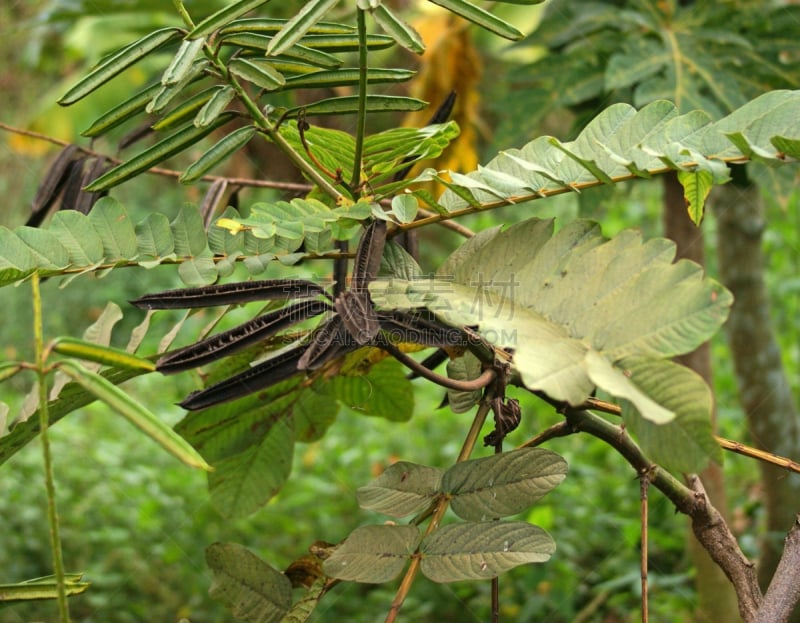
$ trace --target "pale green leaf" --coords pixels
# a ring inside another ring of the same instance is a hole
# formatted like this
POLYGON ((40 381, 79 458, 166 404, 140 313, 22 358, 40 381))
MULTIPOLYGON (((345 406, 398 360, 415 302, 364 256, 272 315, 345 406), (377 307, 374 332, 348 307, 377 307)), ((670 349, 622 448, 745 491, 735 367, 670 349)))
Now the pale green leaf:
POLYGON ((417 200, 413 195, 404 194, 395 196, 392 200, 391 205, 391 211, 397 218, 400 223, 411 223, 416 217, 419 207, 417 200))
POLYGON ((78 267, 89 267, 94 266, 102 262, 104 255, 103 241, 86 216, 71 210, 57 212, 52 219, 49 229, 58 239, 61 244, 67 249, 70 259, 70 263, 78 267))
POLYGON ((174 242, 169 221, 165 215, 154 212, 136 226, 137 243, 140 253, 140 264, 148 258, 156 265, 163 260, 175 257, 174 242))
POLYGON ((269 91, 277 89, 281 87, 285 84, 285 77, 273 67, 269 61, 265 59, 255 59, 235 58, 227 65, 230 72, 250 82, 259 87, 269 91))
MULTIPOLYGON (((39 228, 23 226, 14 230, 14 234, 26 245, 32 257, 31 266, 35 265, 42 269, 52 269, 57 270, 66 267, 69 263, 69 255, 66 249, 52 232, 39 228)), ((17 254, 10 245, 16 243, 5 244, 0 242, 0 246, 9 256, 16 256, 17 260, 24 264, 28 255, 24 252, 17 254)))
POLYGON ((289 20, 273 38, 267 50, 268 55, 279 55, 297 42, 323 17, 337 5, 339 0, 310 0, 289 20))
POLYGON ((711 391, 701 377, 690 369, 670 361, 651 360, 631 357, 620 362, 633 382, 649 395, 678 414, 673 421, 662 425, 646 420, 631 403, 623 402, 622 414, 627 430, 633 434, 647 457, 667 469, 678 472, 699 473, 707 466, 709 458, 721 464, 722 458, 721 450, 713 435, 711 421, 708 416, 712 406, 711 391))
POLYGON ((205 42, 203 38, 196 39, 187 39, 182 42, 178 50, 170 63, 162 75, 161 84, 165 86, 169 86, 177 84, 183 80, 190 71, 196 58, 201 51, 205 42))
POLYGON ((269 0, 240 0, 231 3, 214 13, 210 15, 195 26, 191 32, 186 35, 186 39, 194 39, 203 37, 230 24, 235 20, 252 10, 266 3, 269 0))
MULTIPOLYGON (((12 584, 0 584, 0 603, 19 601, 46 600, 46 599, 55 600, 59 597, 56 576, 47 576, 12 584)), ((64 574, 64 587, 67 597, 84 593, 92 584, 81 581, 83 574, 64 574)))
POLYGON ((433 532, 422 541, 420 548, 422 555, 421 572, 434 582, 451 582, 463 580, 490 579, 522 564, 547 561, 555 550, 555 544, 551 537, 542 529, 524 522, 489 521, 485 522, 449 524, 433 532))
POLYGON ((117 200, 110 197, 102 197, 93 207, 88 216, 90 222, 101 238, 104 250, 105 259, 110 261, 135 259, 138 252, 136 232, 128 214, 125 208, 117 200))
POLYGON ((356 529, 347 538, 323 563, 323 569, 326 575, 343 580, 377 584, 387 582, 393 579, 400 573, 419 543, 420 535, 418 528, 414 526, 384 525, 368 525, 356 529))
POLYGON ((199 110, 192 123, 197 127, 204 127, 214 122, 224 111, 230 102, 234 99, 235 93, 234 89, 228 86, 224 86, 217 89, 199 110))
POLYGON ((206 548, 206 561, 215 576, 209 591, 211 597, 223 603, 235 617, 250 623, 278 623, 289 610, 292 603, 292 584, 286 576, 263 561, 249 550, 235 543, 215 543, 206 548))
MULTIPOLYGON (((464 381, 476 379, 482 373, 482 362, 474 355, 469 350, 460 357, 454 359, 450 359, 447 363, 447 373, 448 377, 455 380, 464 381)), ((448 404, 454 413, 464 413, 472 409, 480 400, 483 393, 480 389, 469 392, 447 389, 448 404)))

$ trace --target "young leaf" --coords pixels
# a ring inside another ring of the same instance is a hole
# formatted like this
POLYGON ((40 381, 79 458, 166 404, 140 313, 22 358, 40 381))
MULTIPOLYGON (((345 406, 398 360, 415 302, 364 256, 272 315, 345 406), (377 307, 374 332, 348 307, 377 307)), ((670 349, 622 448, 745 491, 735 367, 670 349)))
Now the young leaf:
POLYGON ((232 113, 223 113, 214 123, 200 128, 190 125, 178 131, 127 161, 112 169, 89 185, 86 190, 95 192, 109 189, 131 178, 195 144, 214 130, 228 122, 233 117, 232 113))
POLYGON ((63 355, 103 364, 109 366, 143 371, 147 372, 155 370, 155 364, 151 361, 118 349, 88 341, 69 337, 60 337, 53 342, 52 349, 56 352, 63 355))
POLYGON ((446 525, 433 532, 422 541, 420 548, 422 555, 421 572, 434 582, 451 582, 463 580, 476 580, 492 578, 522 564, 547 561, 555 550, 555 544, 551 537, 542 529, 524 522, 489 521, 485 522, 454 524, 446 525))
POLYGON ((387 582, 393 579, 400 573, 419 543, 420 535, 418 528, 414 526, 382 525, 368 525, 355 529, 333 552, 330 557, 323 562, 323 569, 326 575, 343 580, 377 584, 387 582))
POLYGON ((285 77, 272 67, 269 61, 262 59, 255 59, 235 58, 227 65, 230 72, 250 82, 259 87, 269 91, 277 89, 281 87, 285 84, 285 77))
POLYGON ((235 543, 215 543, 206 548, 206 561, 215 576, 209 591, 211 597, 225 604, 234 616, 250 623, 277 623, 290 609, 292 602, 292 585, 285 575, 264 562, 260 558, 244 547, 235 543))
POLYGON ((377 478, 356 491, 359 507, 394 517, 402 517, 416 513, 428 507, 441 491, 442 470, 435 468, 401 461, 391 465, 377 478))
POLYGON ((690 218, 695 224, 699 226, 703 218, 705 202, 713 186, 712 174, 707 171, 701 170, 692 172, 688 171, 678 171, 678 178, 684 190, 684 195, 690 218))
POLYGON ((196 25, 191 32, 186 35, 186 39, 195 39, 204 37, 221 28, 228 25, 238 18, 252 10, 266 3, 269 0, 239 0, 239 1, 231 3, 209 16, 196 25))
POLYGON ((267 55, 272 56, 280 54, 296 43, 311 28, 325 15, 335 7, 339 0, 311 0, 290 19, 273 38, 267 50, 267 55))
POLYGON ((384 32, 385 32, 400 45, 408 50, 417 54, 422 54, 425 50, 424 42, 416 30, 399 17, 383 3, 380 3, 369 11, 384 32))
POLYGON ((485 521, 490 519, 509 516, 522 512, 555 487, 565 478, 568 467, 566 461, 556 453, 540 448, 528 448, 467 461, 455 464, 444 473, 441 484, 443 492, 452 496, 451 508, 461 518, 473 521, 485 521))
POLYGON ((59 369, 97 398, 104 402, 115 412, 124 417, 167 451, 187 465, 210 471, 213 470, 193 447, 156 416, 122 390, 103 377, 86 369, 77 363, 69 360, 59 362, 59 369))
POLYGON ((235 93, 234 89, 228 86, 224 86, 217 89, 213 94, 198 112, 193 122, 196 127, 204 127, 214 122, 225 109, 230 102, 234 99, 235 93))
POLYGON ((416 217, 419 207, 417 200, 413 195, 406 194, 396 196, 392 199, 391 206, 391 211, 401 223, 408 223, 413 222, 416 217))
POLYGON ((163 45, 181 35, 181 29, 172 27, 157 30, 130 44, 107 58, 71 88, 58 101, 59 105, 66 106, 71 105, 92 92, 132 65, 163 45))
POLYGON ((180 175, 179 182, 186 184, 193 182, 199 179, 215 166, 246 145, 256 133, 256 128, 252 126, 245 126, 235 130, 221 139, 206 151, 180 175))
MULTIPOLYGON (((447 374, 449 378, 464 381, 476 379, 482 373, 482 362, 474 355, 468 351, 460 357, 453 359, 449 359, 447 363, 447 374)), ((447 389, 448 403, 453 413, 464 413, 472 409, 481 399, 483 391, 479 389, 469 392, 447 389)))
POLYGON ((161 84, 165 86, 169 86, 177 84, 184 79, 191 69, 195 59, 202 49, 205 41, 202 37, 197 39, 187 39, 183 41, 172 61, 164 72, 161 79, 161 84))

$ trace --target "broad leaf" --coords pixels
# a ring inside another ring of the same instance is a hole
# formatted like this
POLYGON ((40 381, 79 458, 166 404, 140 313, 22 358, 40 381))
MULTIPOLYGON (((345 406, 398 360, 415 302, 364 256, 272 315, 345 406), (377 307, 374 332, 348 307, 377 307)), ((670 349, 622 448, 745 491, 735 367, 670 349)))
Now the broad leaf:
POLYGON ((323 563, 323 570, 329 576, 343 580, 377 584, 387 582, 395 578, 401 571, 415 550, 420 540, 419 528, 413 526, 383 525, 368 525, 356 529, 347 538, 323 563))
POLYGON ((401 461, 391 465, 377 478, 357 490, 357 499, 360 507, 394 517, 402 517, 416 513, 426 508, 441 490, 442 470, 435 468, 401 461))
MULTIPOLYGON (((463 356, 454 359, 450 359, 447 363, 447 374, 449 378, 461 381, 473 380, 480 376, 482 369, 482 363, 476 356, 469 352, 465 352, 463 356)), ((454 413, 464 413, 472 409, 480 400, 483 393, 480 389, 469 392, 448 389, 447 392, 449 406, 454 413)))
POLYGON ((622 416, 627 429, 633 433, 646 455, 656 463, 676 472, 699 473, 705 468, 710 458, 718 463, 722 462, 721 450, 714 438, 711 424, 708 415, 712 407, 712 396, 710 390, 701 377, 690 369, 670 361, 656 361, 630 357, 621 362, 633 380, 658 402, 678 414, 675 420, 664 425, 656 425, 642 418, 629 403, 623 402, 622 416))
POLYGON ((555 550, 555 544, 550 536, 542 529, 524 522, 489 521, 485 522, 452 524, 441 527, 423 540, 420 546, 422 556, 421 571, 430 579, 437 582, 448 582, 485 579, 496 577, 513 568, 526 563, 541 562, 548 560, 555 550))
POLYGON ((467 520, 480 521, 513 515, 523 511, 555 487, 565 478, 568 467, 566 461, 556 453, 539 448, 529 448, 458 463, 447 470, 442 478, 441 486, 444 493, 452 496, 451 507, 458 516, 467 520))
POLYGON ((553 236, 552 221, 528 219, 502 232, 494 231, 466 242, 451 261, 446 262, 433 279, 376 281, 370 287, 373 299, 379 306, 408 309, 425 306, 447 323, 456 326, 477 325, 482 335, 496 346, 515 349, 513 363, 527 388, 543 391, 553 398, 576 406, 585 401, 596 386, 635 403, 644 417, 657 422, 669 421, 676 414, 658 403, 631 380, 617 362, 632 355, 661 359, 689 352, 711 336, 725 320, 732 300, 729 291, 702 275, 700 267, 690 261, 673 262, 675 251, 673 243, 659 238, 644 243, 638 233, 627 230, 611 240, 604 240, 595 224, 583 220, 570 223, 553 236))
POLYGON ((253 623, 278 623, 289 610, 292 602, 292 588, 289 579, 243 546, 233 543, 215 543, 206 548, 206 561, 214 575, 214 580, 209 590, 211 597, 225 604, 237 618, 253 623))

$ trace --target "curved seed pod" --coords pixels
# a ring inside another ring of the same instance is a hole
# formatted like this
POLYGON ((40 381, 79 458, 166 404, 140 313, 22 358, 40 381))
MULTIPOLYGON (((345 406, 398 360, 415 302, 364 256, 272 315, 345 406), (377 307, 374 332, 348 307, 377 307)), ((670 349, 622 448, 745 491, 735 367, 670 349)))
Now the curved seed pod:
POLYGON ((31 205, 31 214, 25 226, 37 227, 43 221, 49 210, 63 189, 78 158, 79 148, 74 144, 69 144, 62 149, 49 168, 37 190, 31 205))
POLYGON ((172 374, 201 366, 227 356, 274 335, 280 331, 302 321, 331 309, 327 303, 317 300, 310 300, 285 307, 255 318, 232 329, 215 335, 196 343, 163 356, 157 362, 156 369, 165 374, 172 374))
POLYGON ((426 346, 442 348, 455 347, 467 347, 470 343, 470 337, 462 330, 439 322, 425 313, 415 313, 397 311, 377 312, 381 328, 388 334, 383 337, 393 343, 400 342, 410 342, 426 346))
POLYGON ((379 270, 387 235, 387 225, 385 221, 376 219, 366 228, 360 240, 356 253, 351 286, 352 292, 366 292, 368 283, 374 280, 379 270))
POLYGON ((292 376, 298 372, 297 363, 305 350, 305 346, 301 345, 288 350, 245 371, 206 388, 192 393, 178 405, 188 410, 198 410, 243 397, 250 394, 267 388, 292 376))
POLYGON ((335 301, 334 305, 337 312, 341 318, 347 331, 358 345, 365 345, 374 339, 380 329, 378 318, 367 293, 363 292, 348 291, 341 294, 335 301))
POLYGON ((298 279, 278 279, 274 280, 251 281, 191 288, 169 290, 143 296, 129 302, 138 307, 144 309, 183 309, 245 303, 254 301, 311 298, 321 295, 330 298, 322 287, 314 282, 298 279))
MULTIPOLYGON (((81 183, 82 188, 87 186, 101 176, 114 165, 104 157, 99 157, 94 159, 93 163, 85 171, 81 183)), ((79 196, 75 210, 87 215, 95 203, 102 197, 108 194, 107 191, 95 192, 91 192, 83 191, 79 196)))
POLYGON ((340 353, 350 340, 344 328, 343 322, 340 316, 334 316, 315 330, 311 341, 297 364, 298 370, 312 370, 317 369, 336 355, 340 353))
POLYGON ((210 185, 201 203, 199 210, 203 218, 206 231, 210 227, 218 210, 218 206, 222 200, 227 189, 228 183, 226 178, 219 178, 210 185))

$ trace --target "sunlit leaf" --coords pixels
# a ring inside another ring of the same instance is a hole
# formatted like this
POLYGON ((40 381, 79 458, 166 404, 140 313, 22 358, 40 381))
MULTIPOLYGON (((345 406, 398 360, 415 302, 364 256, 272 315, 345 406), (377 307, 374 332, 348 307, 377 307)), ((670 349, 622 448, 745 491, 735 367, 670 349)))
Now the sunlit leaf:
POLYGON ((324 16, 335 7, 339 0, 311 0, 304 5, 281 29, 273 38, 267 50, 267 55, 278 55, 294 44, 324 16))

